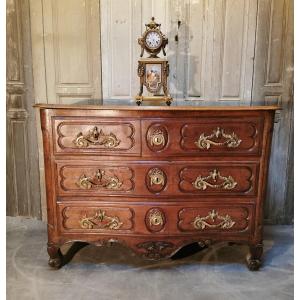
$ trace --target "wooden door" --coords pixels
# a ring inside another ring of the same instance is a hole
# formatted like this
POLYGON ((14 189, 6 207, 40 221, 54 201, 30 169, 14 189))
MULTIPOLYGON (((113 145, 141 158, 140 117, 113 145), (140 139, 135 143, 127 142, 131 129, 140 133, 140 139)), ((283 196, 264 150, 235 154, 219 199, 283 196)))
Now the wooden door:
POLYGON ((282 110, 278 111, 274 128, 271 160, 270 162, 267 201, 265 209, 265 218, 269 223, 282 224, 293 223, 293 193, 288 190, 289 183, 293 181, 293 164, 289 161, 293 159, 293 10, 293 0, 259 0, 258 5, 257 26, 254 73, 253 80, 253 87, 252 104, 261 104, 268 105, 277 104, 281 106, 282 110))
POLYGON ((7 197, 6 214, 12 216, 29 216, 39 218, 41 217, 40 186, 39 175, 37 142, 37 132, 34 111, 32 107, 34 98, 33 93, 33 85, 31 51, 29 19, 30 18, 29 9, 29 4, 28 0, 7 0, 7 41, 6 45, 7 57, 6 88, 7 86, 6 113, 7 128, 6 137, 7 144, 6 155, 6 183, 7 197))

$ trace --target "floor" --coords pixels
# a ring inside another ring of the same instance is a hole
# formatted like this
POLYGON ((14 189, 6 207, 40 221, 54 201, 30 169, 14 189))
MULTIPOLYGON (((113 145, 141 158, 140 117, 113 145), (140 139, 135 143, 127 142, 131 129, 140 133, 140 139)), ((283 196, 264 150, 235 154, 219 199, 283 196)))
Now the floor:
POLYGON ((225 243, 221 243, 187 257, 181 259, 158 262, 144 261, 129 250, 119 245, 108 247, 87 246, 77 253, 71 262, 59 270, 52 270, 47 263, 48 258, 46 248, 47 233, 45 222, 18 217, 7 217, 7 299, 40 299, 44 300, 53 299, 75 300, 79 299, 124 300, 129 299, 140 300, 175 299, 202 300, 216 300, 220 299, 241 300, 245 299, 266 300, 279 299, 277 300, 293 299, 293 275, 294 271, 293 226, 266 226, 265 231, 265 250, 263 267, 257 272, 249 272, 244 263, 244 259, 247 253, 247 247, 235 245, 229 246, 225 243))

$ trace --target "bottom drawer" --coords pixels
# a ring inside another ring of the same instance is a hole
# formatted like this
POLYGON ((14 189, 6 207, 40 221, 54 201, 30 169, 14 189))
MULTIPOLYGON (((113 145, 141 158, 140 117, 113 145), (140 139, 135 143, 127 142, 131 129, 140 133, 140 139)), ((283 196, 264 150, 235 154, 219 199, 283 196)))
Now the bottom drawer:
POLYGON ((187 203, 179 202, 157 203, 153 204, 148 202, 142 203, 124 202, 120 203, 96 202, 88 202, 84 201, 80 202, 77 199, 76 203, 57 203, 59 227, 62 234, 75 233, 94 234, 127 235, 174 235, 217 234, 221 233, 226 235, 235 234, 250 234, 252 229, 254 217, 254 204, 239 204, 235 202, 231 204, 207 203, 187 203))

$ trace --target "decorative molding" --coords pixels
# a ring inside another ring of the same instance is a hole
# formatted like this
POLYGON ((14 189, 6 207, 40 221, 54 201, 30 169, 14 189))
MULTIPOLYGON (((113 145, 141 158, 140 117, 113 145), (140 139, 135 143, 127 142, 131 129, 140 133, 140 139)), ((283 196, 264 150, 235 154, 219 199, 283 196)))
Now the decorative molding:
POLYGON ((203 100, 205 97, 205 76, 202 76, 206 73, 205 70, 207 40, 208 36, 207 29, 208 24, 207 19, 208 1, 200 1, 195 5, 189 2, 187 10, 187 17, 186 15, 187 22, 179 26, 186 30, 186 35, 187 44, 184 50, 186 51, 186 62, 184 65, 185 83, 184 85, 186 90, 184 94, 184 98, 188 99, 193 97, 197 97, 197 100, 203 100))
POLYGON ((21 19, 22 11, 21 12, 22 5, 22 1, 18 0, 7 0, 6 5, 6 21, 7 19, 6 27, 7 33, 6 37, 7 69, 7 82, 19 82, 23 83, 24 79, 23 52, 22 46, 23 42, 22 29, 22 17, 21 19))
POLYGON ((29 115, 27 111, 28 110, 22 109, 9 109, 6 114, 9 119, 14 119, 16 121, 26 121, 26 118, 27 120, 29 115))
POLYGON ((162 241, 150 241, 148 242, 143 242, 136 245, 137 248, 146 250, 146 253, 143 255, 147 258, 152 259, 160 259, 170 254, 169 251, 166 254, 165 250, 169 248, 173 249, 175 245, 173 243, 162 241))
POLYGON ((268 22, 269 27, 268 36, 268 45, 266 65, 266 77, 265 86, 282 86, 282 73, 284 62, 284 43, 286 31, 286 0, 270 0, 269 5, 269 18, 268 22), (274 63, 273 59, 277 59, 277 63, 274 63), (273 73, 276 72, 276 75, 273 73), (274 22, 276 25, 275 27, 274 22))
POLYGON ((6 92, 9 94, 15 94, 22 95, 24 94, 26 90, 25 89, 25 84, 23 82, 19 82, 7 81, 6 86, 6 92))

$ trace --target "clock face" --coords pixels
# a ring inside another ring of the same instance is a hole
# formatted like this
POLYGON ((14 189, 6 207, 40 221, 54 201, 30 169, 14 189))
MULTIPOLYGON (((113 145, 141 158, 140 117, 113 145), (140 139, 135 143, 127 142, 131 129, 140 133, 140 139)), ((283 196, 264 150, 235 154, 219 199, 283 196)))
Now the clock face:
POLYGON ((152 49, 156 49, 157 48, 161 45, 162 41, 161 35, 157 32, 155 31, 151 31, 146 35, 145 42, 148 48, 152 49))

